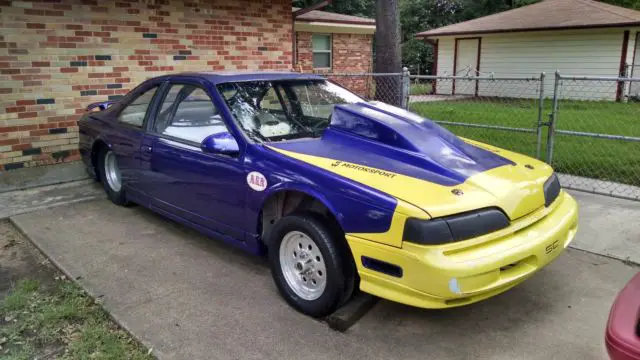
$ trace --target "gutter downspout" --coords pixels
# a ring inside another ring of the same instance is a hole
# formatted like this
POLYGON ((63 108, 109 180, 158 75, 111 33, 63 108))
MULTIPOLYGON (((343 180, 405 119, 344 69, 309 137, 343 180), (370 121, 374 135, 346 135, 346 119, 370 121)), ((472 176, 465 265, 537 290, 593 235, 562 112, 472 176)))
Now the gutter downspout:
MULTIPOLYGON (((323 8, 331 4, 333 0, 324 0, 310 6, 303 8, 297 10, 293 12, 292 19, 292 67, 294 72, 297 64, 297 38, 295 28, 295 19, 300 16, 309 12, 323 8)), ((299 66, 300 72, 302 72, 302 68, 299 66)))

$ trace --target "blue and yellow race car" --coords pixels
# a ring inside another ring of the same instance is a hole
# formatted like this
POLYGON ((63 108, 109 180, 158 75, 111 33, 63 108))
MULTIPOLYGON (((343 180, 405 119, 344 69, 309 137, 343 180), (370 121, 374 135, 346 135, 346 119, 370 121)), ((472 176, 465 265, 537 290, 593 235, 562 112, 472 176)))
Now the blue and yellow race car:
POLYGON ((267 254, 275 283, 283 297, 300 312, 317 317, 329 314, 348 299, 356 289, 397 302, 425 308, 445 308, 469 304, 496 295, 520 283, 556 258, 567 246, 577 231, 577 205, 573 198, 563 190, 551 167, 535 159, 458 137, 429 120, 408 111, 379 102, 369 102, 318 75, 262 72, 258 73, 187 73, 153 78, 142 83, 119 101, 91 104, 79 123, 81 153, 89 173, 102 182, 110 200, 119 205, 136 203, 255 254, 267 254))

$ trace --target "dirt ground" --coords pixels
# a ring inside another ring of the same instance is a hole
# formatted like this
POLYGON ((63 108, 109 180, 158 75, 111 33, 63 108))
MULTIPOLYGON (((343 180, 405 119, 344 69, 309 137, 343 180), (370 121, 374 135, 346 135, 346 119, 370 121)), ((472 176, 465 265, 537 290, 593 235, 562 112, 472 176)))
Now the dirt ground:
POLYGON ((5 297, 18 280, 27 278, 37 280, 45 288, 53 284, 55 276, 59 276, 57 269, 7 220, 0 220, 0 300, 5 297))
POLYGON ((95 359, 114 360, 118 359, 149 360, 154 358, 150 351, 136 341, 109 318, 99 301, 92 298, 80 287, 65 277, 30 241, 7 220, 0 220, 0 358, 9 360, 52 359, 68 360, 73 359, 95 359))

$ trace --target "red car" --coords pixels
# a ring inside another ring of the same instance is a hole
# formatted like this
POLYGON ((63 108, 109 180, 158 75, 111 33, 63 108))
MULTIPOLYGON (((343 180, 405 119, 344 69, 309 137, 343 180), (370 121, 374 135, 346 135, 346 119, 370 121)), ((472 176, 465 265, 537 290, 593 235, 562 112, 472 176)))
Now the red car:
POLYGON ((625 287, 618 295, 611 309, 607 326, 605 340, 608 353, 612 360, 640 360, 640 273, 638 273, 625 287))

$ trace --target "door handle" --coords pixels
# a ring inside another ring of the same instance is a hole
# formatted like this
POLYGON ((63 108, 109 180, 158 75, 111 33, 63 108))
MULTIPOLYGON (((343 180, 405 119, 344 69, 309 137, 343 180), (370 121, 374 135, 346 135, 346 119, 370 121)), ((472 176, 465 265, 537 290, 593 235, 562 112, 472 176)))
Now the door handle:
POLYGON ((152 153, 152 147, 150 146, 143 145, 142 147, 141 145, 141 150, 146 153, 152 153))

